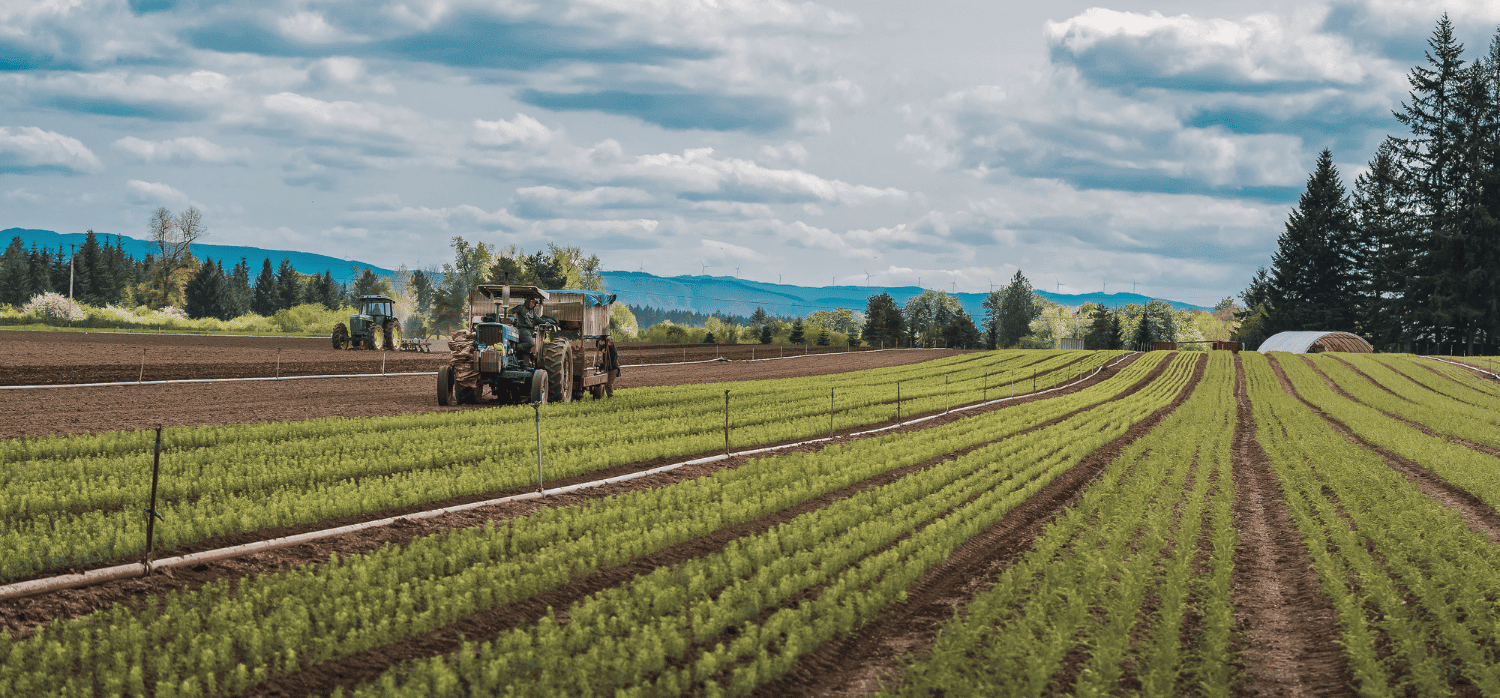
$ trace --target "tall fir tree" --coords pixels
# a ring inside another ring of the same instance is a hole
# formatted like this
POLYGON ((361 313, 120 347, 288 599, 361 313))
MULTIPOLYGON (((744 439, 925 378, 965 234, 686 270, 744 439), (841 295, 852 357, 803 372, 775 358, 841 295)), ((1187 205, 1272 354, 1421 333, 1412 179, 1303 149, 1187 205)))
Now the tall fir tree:
POLYGON ((893 297, 886 292, 868 297, 865 314, 864 339, 873 346, 886 347, 897 347, 904 332, 904 319, 893 297))
POLYGON ((263 262, 262 270, 257 278, 253 288, 250 309, 256 314, 268 317, 274 315, 278 308, 278 303, 275 272, 268 257, 263 262))
POLYGON ((1396 144, 1388 140, 1379 147, 1369 164, 1368 170, 1357 178, 1351 201, 1357 221, 1353 245, 1354 260, 1352 270, 1355 281, 1356 315, 1355 330, 1379 348, 1396 347, 1408 333, 1403 318, 1407 315, 1404 297, 1408 279, 1415 274, 1414 263, 1418 255, 1396 144))
POLYGON ((1041 315, 1041 306, 1036 303, 1031 285, 1019 269, 1004 290, 997 319, 997 345, 1003 348, 1016 346, 1022 338, 1031 334, 1030 323, 1041 315))
POLYGON ((283 259, 277 269, 275 283, 277 309, 289 309, 298 304, 300 300, 300 290, 299 275, 293 268, 289 260, 283 259))
POLYGON ((185 286, 185 305, 184 310, 190 318, 229 318, 223 306, 224 282, 222 268, 210 258, 204 261, 185 286))
POLYGON ((19 236, 15 236, 9 243, 0 259, 0 304, 7 304, 17 306, 24 304, 34 295, 30 256, 25 249, 19 236))
POLYGON ((250 312, 253 293, 250 283, 250 269, 247 259, 242 257, 225 277, 223 299, 222 303, 224 311, 232 318, 250 312))
POLYGON ((1273 256, 1269 297, 1270 315, 1267 329, 1271 332, 1294 330, 1349 330, 1354 320, 1350 307, 1352 279, 1350 246, 1354 235, 1354 221, 1348 199, 1329 150, 1324 149, 1295 210, 1290 214, 1273 256))

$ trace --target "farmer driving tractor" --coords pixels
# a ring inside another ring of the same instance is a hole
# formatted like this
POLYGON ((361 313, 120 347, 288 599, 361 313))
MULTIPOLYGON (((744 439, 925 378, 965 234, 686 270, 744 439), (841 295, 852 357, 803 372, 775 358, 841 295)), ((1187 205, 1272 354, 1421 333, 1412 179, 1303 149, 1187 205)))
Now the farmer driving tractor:
POLYGON ((515 307, 512 311, 514 325, 518 330, 520 338, 519 348, 521 352, 531 357, 533 365, 538 365, 534 351, 534 330, 542 321, 541 302, 533 298, 526 298, 523 305, 515 307))

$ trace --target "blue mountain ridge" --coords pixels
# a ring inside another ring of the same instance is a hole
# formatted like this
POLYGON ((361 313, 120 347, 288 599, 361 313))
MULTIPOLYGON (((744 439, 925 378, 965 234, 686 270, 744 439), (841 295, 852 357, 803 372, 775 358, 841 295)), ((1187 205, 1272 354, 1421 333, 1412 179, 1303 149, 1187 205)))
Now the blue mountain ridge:
MULTIPOLYGON (((707 314, 720 313, 731 315, 749 316, 757 308, 764 308, 768 314, 783 316, 804 316, 818 310, 833 310, 841 307, 863 312, 869 297, 883 292, 891 295, 899 306, 925 291, 921 287, 847 286, 807 287, 739 279, 732 277, 703 275, 662 277, 639 271, 604 271, 604 285, 630 305, 671 310, 687 310, 707 314)), ((1111 307, 1148 303, 1151 297, 1133 293, 1115 293, 1063 294, 1037 290, 1038 295, 1065 306, 1076 306, 1089 302, 1111 307)), ((984 316, 982 304, 988 293, 954 293, 967 312, 976 319, 984 316)), ((1176 310, 1212 310, 1202 306, 1164 299, 1176 310)))
MULTIPOLYGON (((376 274, 390 276, 394 271, 366 263, 314 253, 266 249, 255 247, 207 244, 199 243, 192 246, 192 254, 200 259, 211 258, 221 263, 228 270, 243 257, 249 263, 252 280, 260 273, 264 260, 269 259, 273 268, 278 267, 282 260, 287 260, 297 272, 309 275, 330 272, 335 280, 345 283, 351 282, 356 275, 351 266, 368 267, 376 274)), ((56 251, 60 247, 67 252, 69 244, 81 246, 86 238, 86 233, 62 234, 45 230, 12 228, 0 231, 0 250, 15 237, 20 237, 23 245, 28 250, 35 246, 56 251)), ((113 247, 117 236, 126 254, 138 259, 158 251, 152 242, 127 236, 97 233, 100 243, 113 247)))
MULTIPOLYGON (((662 277, 639 271, 604 271, 605 288, 631 306, 748 316, 758 307, 775 316, 805 316, 815 311, 847 308, 862 312, 870 296, 888 292, 899 305, 925 291, 918 286, 845 286, 807 287, 705 275, 662 277)), ((194 244, 192 253, 199 258, 212 258, 230 267, 243 257, 250 263, 252 278, 258 274, 265 258, 276 268, 285 259, 301 274, 322 274, 329 271, 335 279, 346 283, 354 280, 353 266, 368 267, 376 274, 391 276, 394 271, 363 262, 313 253, 228 245, 194 244)), ((0 247, 19 237, 27 250, 35 246, 53 250, 84 243, 85 233, 60 234, 52 231, 12 228, 0 231, 0 247)), ((1063 294, 1038 290, 1040 296, 1068 307, 1090 302, 1111 307, 1147 303, 1153 298, 1133 293, 1063 294)), ((101 244, 114 245, 117 236, 126 254, 138 258, 156 252, 150 241, 111 234, 98 234, 101 244)), ((982 303, 987 294, 962 292, 955 294, 967 312, 976 319, 983 317, 982 303)), ((1201 306, 1167 300, 1177 310, 1211 310, 1201 306)))

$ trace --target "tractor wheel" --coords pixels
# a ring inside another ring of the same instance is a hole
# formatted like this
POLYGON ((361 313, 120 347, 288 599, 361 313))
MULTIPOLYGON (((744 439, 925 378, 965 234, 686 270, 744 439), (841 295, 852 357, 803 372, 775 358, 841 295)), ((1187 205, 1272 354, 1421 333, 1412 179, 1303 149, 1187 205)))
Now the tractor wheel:
POLYGON ((332 344, 333 348, 337 350, 345 349, 348 345, 349 338, 347 329, 344 323, 338 323, 334 329, 331 336, 332 344))
POLYGON ((396 351, 400 348, 402 336, 402 329, 399 320, 394 319, 385 327, 383 338, 386 350, 396 351))
POLYGON ((384 349, 386 346, 384 339, 384 333, 378 325, 371 324, 368 329, 368 335, 365 345, 368 350, 377 350, 384 349))
POLYGON ((530 390, 531 398, 530 402, 535 403, 546 403, 549 397, 548 380, 548 372, 542 369, 535 369, 532 375, 530 383, 530 390))
POLYGON ((440 366, 437 372, 437 400, 439 406, 448 406, 452 401, 454 384, 453 379, 453 375, 451 366, 440 366))
POLYGON ((559 336, 544 346, 543 362, 548 374, 548 397, 550 402, 570 402, 573 397, 573 355, 570 341, 559 336))

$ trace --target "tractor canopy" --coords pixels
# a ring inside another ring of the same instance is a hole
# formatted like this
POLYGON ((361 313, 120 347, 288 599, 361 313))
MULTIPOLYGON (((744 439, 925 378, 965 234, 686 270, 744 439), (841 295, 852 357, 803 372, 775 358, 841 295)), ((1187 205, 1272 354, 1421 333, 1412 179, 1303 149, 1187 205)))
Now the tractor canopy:
POLYGON ((596 291, 564 290, 549 290, 545 292, 550 295, 575 296, 582 296, 586 307, 594 307, 607 306, 615 302, 617 295, 604 292, 596 291))
POLYGON ((382 296, 362 296, 358 298, 360 314, 375 317, 388 317, 393 316, 393 308, 394 300, 388 297, 382 296))

